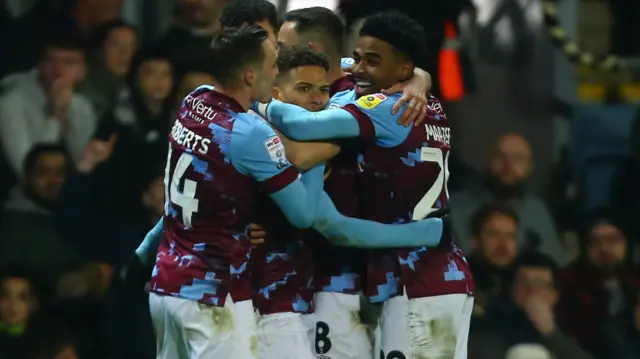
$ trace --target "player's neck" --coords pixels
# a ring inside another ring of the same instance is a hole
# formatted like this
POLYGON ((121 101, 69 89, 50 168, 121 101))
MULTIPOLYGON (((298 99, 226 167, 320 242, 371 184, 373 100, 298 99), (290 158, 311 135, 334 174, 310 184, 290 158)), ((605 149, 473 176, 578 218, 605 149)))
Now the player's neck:
POLYGON ((251 106, 252 102, 251 93, 250 89, 244 88, 239 88, 231 86, 224 86, 219 84, 215 84, 215 91, 222 94, 232 98, 240 104, 246 112, 251 106))

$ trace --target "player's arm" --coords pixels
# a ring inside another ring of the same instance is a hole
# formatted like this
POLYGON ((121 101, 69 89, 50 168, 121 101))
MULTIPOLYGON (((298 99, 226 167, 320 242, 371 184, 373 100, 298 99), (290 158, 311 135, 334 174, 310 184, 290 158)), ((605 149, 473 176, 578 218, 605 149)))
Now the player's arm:
POLYGON ((392 109, 398 97, 379 94, 372 94, 361 98, 338 109, 330 109, 317 112, 312 112, 291 104, 286 104, 276 100, 272 101, 268 104, 261 104, 257 106, 258 112, 274 126, 288 136, 297 141, 308 141, 358 137, 367 140, 377 140, 384 145, 394 146, 403 141, 409 130, 397 124, 398 119, 402 113, 392 114, 392 109))
POLYGON ((444 246, 450 244, 451 232, 449 221, 438 218, 430 218, 415 222, 400 224, 384 224, 376 222, 356 219, 344 216, 338 212, 328 195, 323 192, 320 199, 317 218, 314 223, 313 228, 334 244, 343 246, 367 248, 417 247, 421 246, 434 247, 444 246))
POLYGON ((265 118, 275 127, 293 140, 300 141, 313 141, 358 137, 360 133, 360 128, 358 123, 358 119, 351 115, 348 111, 341 109, 330 109, 317 112, 313 112, 292 104, 287 104, 273 99, 269 104, 259 104, 257 107, 258 113, 265 118))
POLYGON ((152 264, 151 261, 155 256, 163 234, 164 224, 164 219, 162 216, 157 223, 147 234, 144 239, 135 251, 135 254, 142 263, 147 266, 152 264))
POLYGON ((298 172, 287 159, 284 147, 281 140, 269 125, 256 119, 248 121, 236 121, 235 127, 250 126, 250 128, 238 128, 232 136, 230 144, 231 161, 237 170, 256 179, 279 207, 292 225, 299 228, 309 228, 314 221, 319 197, 322 191, 324 166, 317 166, 311 169, 299 178, 298 172))
POLYGON ((284 143, 287 153, 287 157, 292 164, 297 168, 301 170, 307 170, 317 165, 325 162, 331 159, 340 153, 341 149, 338 144, 331 142, 301 142, 292 140, 276 130, 277 133, 284 143))

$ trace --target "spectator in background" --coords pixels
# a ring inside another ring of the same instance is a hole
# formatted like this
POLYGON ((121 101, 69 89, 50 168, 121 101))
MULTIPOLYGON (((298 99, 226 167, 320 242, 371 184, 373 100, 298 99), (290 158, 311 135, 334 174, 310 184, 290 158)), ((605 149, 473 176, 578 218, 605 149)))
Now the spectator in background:
POLYGON ((126 77, 130 70, 132 60, 138 46, 138 36, 134 27, 118 19, 101 25, 95 32, 92 38, 92 55, 88 73, 86 78, 79 86, 78 91, 87 97, 91 102, 98 117, 102 116, 107 109, 111 109, 117 104, 119 97, 125 86, 126 77))
POLYGON ((95 137, 103 140, 118 137, 111 158, 97 169, 98 174, 95 178, 96 188, 94 192, 98 199, 98 206, 108 214, 116 214, 123 218, 137 217, 146 213, 145 209, 140 206, 140 196, 144 188, 144 179, 149 177, 145 163, 156 163, 166 158, 167 144, 166 136, 174 115, 172 90, 173 86, 173 67, 167 56, 160 49, 150 49, 139 53, 135 58, 130 79, 128 96, 123 96, 122 102, 103 117, 95 137))
POLYGON ((279 26, 277 9, 272 3, 266 0, 231 0, 224 8, 220 18, 220 23, 222 28, 239 27, 249 25, 256 25, 260 26, 268 32, 269 39, 275 44, 277 43, 275 34, 279 26))
POLYGON ((537 249, 553 258, 556 262, 564 264, 565 260, 564 250, 558 238, 553 220, 547 207, 539 197, 528 190, 527 186, 533 165, 532 151, 528 142, 522 135, 515 133, 508 133, 500 137, 493 151, 489 164, 489 173, 485 176, 467 184, 468 189, 451 194, 450 206, 452 210, 452 218, 457 241, 462 248, 466 250, 470 248, 469 232, 468 228, 472 214, 485 203, 494 202, 503 202, 514 208, 520 221, 519 248, 537 249), (528 238, 539 238, 538 243, 528 243, 528 238), (528 232, 533 233, 533 236, 524 236, 528 232))
POLYGON ((81 33, 84 38, 88 39, 93 35, 95 30, 104 24, 114 20, 120 17, 125 0, 74 0, 75 5, 73 9, 72 18, 76 25, 77 30, 81 33))
POLYGON ((5 358, 9 359, 22 357, 23 351, 23 337, 31 316, 38 307, 40 302, 43 300, 41 293, 42 288, 38 284, 36 277, 27 270, 19 267, 12 267, 4 269, 0 273, 0 358, 5 358))
POLYGON ((468 258, 476 285, 474 308, 474 318, 480 318, 484 316, 486 309, 493 300, 505 294, 513 275, 513 265, 517 256, 518 217, 510 207, 499 204, 489 204, 482 207, 473 215, 471 226, 471 243, 472 249, 468 258))
POLYGON ((637 303, 638 277, 631 264, 631 248, 624 226, 616 215, 611 211, 603 209, 591 214, 582 237, 583 242, 581 255, 576 262, 562 271, 561 276, 563 292, 559 306, 559 311, 567 325, 568 332, 577 339, 579 344, 591 351, 597 358, 638 358, 640 354, 634 346, 634 342, 640 338, 631 320, 637 303))
POLYGON ((518 353, 527 358, 549 358, 592 359, 591 355, 575 343, 574 339, 565 334, 559 325, 554 310, 558 297, 557 267, 551 258, 545 255, 531 252, 521 255, 515 263, 514 277, 509 294, 500 300, 493 301, 488 310, 482 327, 477 328, 470 334, 469 357, 476 359, 504 359, 507 354, 518 353), (536 356, 533 353, 543 353, 536 356))
POLYGON ((27 266, 46 273, 52 284, 56 285, 58 278, 63 272, 78 268, 85 263, 82 255, 58 235, 51 221, 51 212, 56 206, 61 188, 65 182, 71 163, 64 149, 58 145, 40 144, 31 149, 25 160, 24 173, 19 186, 13 190, 5 208, 0 225, 0 263, 27 266))
POLYGON ((75 85, 85 77, 84 53, 82 40, 74 34, 56 35, 48 41, 44 55, 37 69, 16 78, 9 90, 0 97, 0 142, 9 165, 15 174, 20 175, 25 157, 31 148, 40 142, 55 143, 64 143, 74 160, 78 159, 95 130, 97 121, 91 105, 85 98, 75 92, 75 85))
POLYGON ((180 105, 187 95, 191 93, 196 88, 202 85, 211 85, 214 81, 213 77, 206 71, 206 67, 195 67, 184 73, 178 83, 176 92, 175 101, 173 105, 174 109, 174 114, 179 109, 180 105))
POLYGON ((188 70, 192 64, 206 62, 207 58, 208 49, 215 34, 220 28, 219 18, 223 8, 229 0, 179 0, 176 5, 175 13, 176 19, 175 25, 165 34, 158 40, 156 45, 162 47, 176 67, 180 72, 188 70))
MULTIPOLYGON (((138 205, 146 210, 145 215, 125 219, 119 216, 102 214, 91 209, 90 200, 93 180, 99 175, 95 172, 99 165, 108 161, 111 156, 116 154, 115 143, 95 139, 88 145, 84 156, 77 166, 78 173, 71 177, 63 190, 60 203, 56 212, 56 221, 61 232, 71 241, 90 255, 93 260, 107 263, 116 270, 124 266, 140 241, 164 213, 164 190, 162 166, 154 164, 155 171, 150 171, 143 181, 146 189, 137 197, 138 205)), ((106 353, 117 358, 155 358, 155 343, 148 306, 148 297, 141 288, 126 286, 116 275, 107 296, 106 319, 104 334, 112 352, 106 353)), ((143 162, 137 161, 138 166, 143 162)), ((133 179, 127 175, 127 179, 133 179)))

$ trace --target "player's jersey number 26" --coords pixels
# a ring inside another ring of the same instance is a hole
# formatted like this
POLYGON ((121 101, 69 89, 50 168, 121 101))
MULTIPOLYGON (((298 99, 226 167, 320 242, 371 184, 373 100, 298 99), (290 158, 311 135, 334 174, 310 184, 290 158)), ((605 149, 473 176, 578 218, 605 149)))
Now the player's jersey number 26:
POLYGON ((195 198, 197 183, 198 182, 185 178, 182 193, 179 189, 179 184, 186 171, 193 162, 193 155, 186 153, 182 153, 177 161, 172 175, 170 175, 170 168, 172 152, 171 146, 169 146, 164 178, 165 194, 165 215, 169 216, 171 204, 176 205, 181 207, 182 216, 182 220, 185 227, 190 228, 192 224, 192 215, 198 211, 199 200, 195 198))
POLYGON ((447 184, 449 177, 449 173, 448 164, 450 151, 443 151, 442 149, 433 147, 423 147, 421 151, 421 161, 437 163, 440 167, 440 171, 437 178, 421 200, 418 203, 414 209, 412 220, 420 220, 425 218, 431 213, 437 210, 435 207, 436 202, 444 190, 448 201, 449 195, 447 184))

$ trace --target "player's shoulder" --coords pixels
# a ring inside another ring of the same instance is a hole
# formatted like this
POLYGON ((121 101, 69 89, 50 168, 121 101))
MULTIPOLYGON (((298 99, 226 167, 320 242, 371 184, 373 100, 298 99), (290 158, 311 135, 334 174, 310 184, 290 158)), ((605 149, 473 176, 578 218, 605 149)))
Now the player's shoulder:
POLYGON ((239 113, 234 115, 235 121, 233 129, 233 141, 237 145, 244 145, 250 142, 255 141, 262 140, 276 136, 276 134, 272 127, 261 117, 254 113, 239 113))

